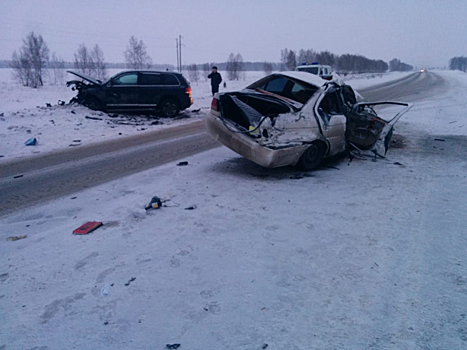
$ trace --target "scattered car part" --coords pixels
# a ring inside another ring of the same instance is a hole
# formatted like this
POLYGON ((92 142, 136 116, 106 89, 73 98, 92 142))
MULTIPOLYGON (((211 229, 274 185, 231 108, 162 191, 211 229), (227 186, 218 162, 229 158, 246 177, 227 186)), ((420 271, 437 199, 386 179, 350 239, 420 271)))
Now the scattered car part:
POLYGON ((153 209, 160 209, 162 205, 162 202, 160 198, 156 196, 154 196, 151 200, 149 204, 145 207, 146 210, 153 209))
POLYGON ((18 236, 13 236, 7 237, 7 239, 5 240, 10 241, 14 241, 21 240, 27 238, 27 235, 22 235, 18 236))
POLYGON ((35 138, 32 138, 28 139, 25 143, 26 146, 33 146, 37 144, 37 139, 35 138))
POLYGON ((83 235, 91 232, 103 225, 103 223, 101 222, 97 222, 91 221, 93 222, 88 222, 82 225, 73 231, 73 234, 83 235))

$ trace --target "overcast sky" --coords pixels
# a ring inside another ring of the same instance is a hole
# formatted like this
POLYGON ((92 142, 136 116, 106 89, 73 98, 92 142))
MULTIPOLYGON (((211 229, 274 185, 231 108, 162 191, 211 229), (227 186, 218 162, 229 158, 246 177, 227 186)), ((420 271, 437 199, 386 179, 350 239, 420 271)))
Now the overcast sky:
POLYGON ((42 35, 51 50, 71 62, 73 54, 81 43, 91 46, 98 43, 103 50, 107 62, 124 62, 123 52, 131 35, 143 40, 154 63, 176 64, 175 38, 182 34, 182 56, 183 64, 226 61, 230 52, 241 53, 245 61, 280 61, 280 49, 287 48, 295 50, 311 48, 318 51, 328 50, 336 54, 350 53, 363 55, 369 58, 388 61, 396 57, 407 63, 420 67, 445 66, 451 57, 467 55, 467 0, 295 0, 220 0, 214 1, 200 0, 28 0, 0 0, 0 59, 10 59, 13 51, 21 46, 21 39, 31 31, 42 35))

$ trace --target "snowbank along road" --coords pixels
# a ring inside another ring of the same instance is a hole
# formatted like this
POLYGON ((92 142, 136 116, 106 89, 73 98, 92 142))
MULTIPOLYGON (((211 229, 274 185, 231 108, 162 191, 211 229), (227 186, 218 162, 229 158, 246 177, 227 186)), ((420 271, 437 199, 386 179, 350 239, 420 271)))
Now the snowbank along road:
MULTIPOLYGON (((0 165, 2 187, 0 191, 0 212, 3 214, 81 190, 102 183, 206 150, 220 145, 204 132, 204 123, 200 121, 186 125, 112 141, 86 147, 71 149, 28 160, 13 161, 0 165)), ((415 73, 403 78, 371 88, 359 90, 370 101, 403 99, 405 101, 410 102, 438 94, 447 83, 435 73, 415 73)))
POLYGON ((397 138, 386 159, 337 160, 307 174, 291 168, 264 169, 221 146, 183 159, 189 163, 181 168, 172 162, 0 217, 0 349, 167 349, 166 344, 181 344, 179 350, 219 349, 224 350, 278 349, 413 350, 467 348, 467 218, 465 214, 467 186, 467 124, 466 107, 467 75, 459 72, 438 72, 414 75, 385 90, 362 91, 367 99, 409 99, 417 104, 396 125, 397 138), (88 235, 78 236, 70 233, 86 221, 102 221, 105 225, 88 235), (167 199, 167 207, 146 212, 143 208, 154 194, 167 199))

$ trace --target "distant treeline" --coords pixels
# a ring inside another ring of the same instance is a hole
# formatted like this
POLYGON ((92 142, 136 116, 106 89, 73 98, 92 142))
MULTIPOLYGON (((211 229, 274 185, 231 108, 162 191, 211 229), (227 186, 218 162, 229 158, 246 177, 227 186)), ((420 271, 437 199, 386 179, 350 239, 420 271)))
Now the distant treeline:
POLYGON ((389 62, 389 70, 392 71, 410 71, 414 69, 414 67, 413 66, 402 62, 398 59, 395 58, 389 62))
MULTIPOLYGON (((381 73, 389 71, 405 71, 412 70, 413 66, 404 63, 397 59, 394 59, 387 63, 382 60, 373 60, 360 55, 352 54, 335 55, 331 54, 333 56, 322 56, 318 63, 326 65, 330 65, 335 70, 342 73, 381 73)), ((453 70, 457 69, 465 72, 467 69, 467 57, 453 57, 449 63, 449 68, 453 70)), ((265 62, 249 62, 243 62, 243 71, 263 71, 265 66, 265 62)), ((271 65, 272 71, 290 70, 292 66, 288 67, 287 63, 273 62, 266 62, 271 65)), ((150 69, 162 71, 168 70, 171 71, 175 70, 175 66, 170 64, 153 64, 150 69)), ((132 69, 127 63, 106 63, 106 69, 132 69)), ((211 67, 216 65, 220 71, 227 71, 228 62, 213 62, 207 64, 211 67)), ((11 68, 11 61, 5 60, 0 60, 0 68, 11 68)), ((75 62, 64 62, 63 68, 73 70, 75 67, 75 62)), ((295 67, 301 64, 306 63, 310 64, 314 61, 305 62, 301 62, 296 59, 295 63, 289 62, 295 67)), ((54 68, 54 62, 48 62, 47 68, 54 68)), ((188 70, 188 65, 183 65, 183 70, 188 70)))
MULTIPOLYGON (((263 71, 265 62, 245 62, 244 60, 242 67, 244 71, 263 71)), ((214 66, 218 67, 218 69, 223 71, 227 71, 227 67, 229 63, 230 62, 216 62, 214 63, 209 63, 210 67, 214 66)), ((271 61, 273 71, 277 71, 280 70, 281 64, 279 63, 272 63, 271 61)), ((184 68, 185 70, 185 65, 184 68)))
POLYGON ((382 60, 370 59, 361 55, 353 54, 336 55, 328 51, 324 51, 318 52, 312 49, 301 49, 297 52, 297 51, 286 49, 281 50, 281 70, 293 70, 299 65, 306 64, 310 64, 314 62, 318 62, 323 65, 330 65, 332 69, 341 73, 382 73, 388 71, 388 64, 382 60))
POLYGON ((449 64, 449 69, 454 70, 459 70, 465 72, 467 71, 467 57, 461 56, 459 57, 454 57, 450 59, 449 64))

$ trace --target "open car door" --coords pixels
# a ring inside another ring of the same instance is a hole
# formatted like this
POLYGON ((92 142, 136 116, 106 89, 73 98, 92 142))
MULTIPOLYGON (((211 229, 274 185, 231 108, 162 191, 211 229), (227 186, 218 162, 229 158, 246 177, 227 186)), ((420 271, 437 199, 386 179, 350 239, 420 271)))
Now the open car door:
POLYGON ((381 157, 385 157, 392 137, 394 124, 414 105, 411 103, 396 102, 386 101, 384 102, 362 102, 354 104, 347 116, 346 137, 346 141, 350 146, 360 150, 370 150, 381 157), (397 113, 393 118, 388 121, 379 117, 373 107, 384 105, 393 105, 405 107, 397 113))

